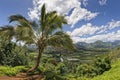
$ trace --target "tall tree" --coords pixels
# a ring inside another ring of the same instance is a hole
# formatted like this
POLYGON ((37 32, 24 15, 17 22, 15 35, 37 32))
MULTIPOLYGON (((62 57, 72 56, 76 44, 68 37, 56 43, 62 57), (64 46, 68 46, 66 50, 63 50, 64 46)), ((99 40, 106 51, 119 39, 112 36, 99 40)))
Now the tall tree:
POLYGON ((64 18, 63 16, 57 14, 57 12, 55 11, 48 13, 46 13, 46 9, 45 4, 44 4, 41 9, 41 13, 40 18, 38 21, 39 22, 31 21, 27 20, 26 18, 21 15, 13 15, 9 17, 9 21, 12 22, 16 22, 17 25, 13 27, 11 26, 1 27, 0 30, 0 34, 6 35, 8 39, 12 39, 13 35, 15 37, 17 41, 23 41, 27 44, 31 44, 35 43, 38 48, 39 53, 38 53, 35 64, 29 71, 33 71, 38 68, 40 61, 40 59, 44 50, 47 46, 51 46, 64 48, 70 50, 72 50, 74 47, 72 43, 72 41, 69 35, 68 35, 62 31, 62 26, 63 24, 67 24, 67 22, 64 18))

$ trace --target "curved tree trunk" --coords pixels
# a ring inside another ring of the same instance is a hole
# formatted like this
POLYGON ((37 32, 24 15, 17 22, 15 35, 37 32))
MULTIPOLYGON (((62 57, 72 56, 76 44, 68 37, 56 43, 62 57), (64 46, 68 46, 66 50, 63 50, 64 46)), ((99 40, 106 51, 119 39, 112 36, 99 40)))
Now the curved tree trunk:
POLYGON ((27 71, 30 72, 31 72, 37 69, 39 65, 42 54, 42 53, 44 49, 44 47, 40 46, 39 48, 39 52, 37 57, 36 60, 35 64, 32 68, 27 71))

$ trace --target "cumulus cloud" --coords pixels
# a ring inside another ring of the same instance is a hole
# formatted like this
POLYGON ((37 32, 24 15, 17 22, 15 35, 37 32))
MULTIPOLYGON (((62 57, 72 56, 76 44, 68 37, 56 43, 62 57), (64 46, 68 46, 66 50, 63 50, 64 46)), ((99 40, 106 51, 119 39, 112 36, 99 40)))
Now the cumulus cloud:
POLYGON ((80 8, 75 8, 72 13, 72 14, 66 17, 68 21, 68 23, 72 25, 71 27, 75 27, 74 26, 78 21, 85 20, 90 20, 94 18, 99 14, 97 13, 93 13, 87 10, 87 9, 82 8, 78 7, 80 8))
POLYGON ((120 26, 120 21, 118 21, 112 20, 112 21, 108 23, 108 25, 109 29, 113 29, 120 26))
POLYGON ((99 30, 99 27, 94 26, 90 23, 87 23, 87 24, 73 30, 71 34, 71 36, 78 36, 91 35, 95 33, 95 32, 99 30))
POLYGON ((107 0, 99 0, 99 3, 101 6, 106 5, 107 0))
POLYGON ((110 41, 112 42, 116 40, 120 40, 120 30, 115 33, 116 32, 114 32, 106 34, 97 35, 90 37, 85 38, 77 37, 72 37, 72 38, 74 42, 74 43, 79 42, 81 42, 92 43, 98 40, 100 40, 105 42, 110 41))
POLYGON ((105 25, 100 26, 98 33, 97 31, 98 35, 100 33, 108 32, 110 30, 114 29, 118 27, 120 27, 120 21, 117 21, 113 20, 109 22, 105 25))
MULTIPOLYGON (((59 14, 64 15, 66 19, 67 19, 69 24, 73 27, 74 27, 74 26, 78 21, 85 20, 90 20, 96 17, 98 14, 97 12, 93 12, 89 11, 86 9, 81 7, 81 1, 79 0, 51 0, 53 1, 49 0, 33 0, 33 5, 34 7, 29 9, 28 15, 29 15, 31 19, 38 19, 41 11, 40 10, 42 5, 45 3, 47 8, 47 12, 54 11, 54 10, 58 12, 59 14)), ((84 1, 84 5, 85 3, 85 1, 86 1, 88 0, 86 0, 84 1)))
POLYGON ((120 27, 120 21, 118 21, 112 20, 112 21, 107 23, 106 25, 96 26, 95 26, 90 23, 85 24, 87 25, 82 25, 82 26, 73 30, 72 32, 68 31, 66 32, 70 35, 71 35, 72 38, 74 42, 85 42, 89 43, 94 42, 98 40, 107 41, 111 41, 120 40, 120 30, 119 30, 116 32, 114 32, 114 31, 110 33, 109 30, 112 30, 118 27, 120 27), (85 35, 89 36, 85 38, 84 37, 85 35))

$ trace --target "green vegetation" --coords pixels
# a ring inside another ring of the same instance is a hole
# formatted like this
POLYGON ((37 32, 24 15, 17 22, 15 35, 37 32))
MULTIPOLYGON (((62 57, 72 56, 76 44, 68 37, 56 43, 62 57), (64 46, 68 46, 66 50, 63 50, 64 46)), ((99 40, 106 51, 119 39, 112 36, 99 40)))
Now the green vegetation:
POLYGON ((120 75, 119 77, 120 69, 120 59, 118 59, 112 64, 112 68, 108 71, 107 71, 101 75, 94 78, 91 80, 101 80, 99 79, 104 80, 120 80, 120 75))
POLYGON ((69 79, 72 80, 120 80, 120 75, 119 77, 120 69, 120 59, 118 59, 112 64, 112 68, 108 71, 105 72, 101 75, 97 76, 93 78, 89 78, 83 77, 75 78, 69 79))
POLYGON ((28 58, 25 56, 27 56, 27 52, 26 47, 22 46, 19 46, 15 43, 8 41, 3 40, 5 41, 2 40, 4 38, 1 39, 0 44, 0 65, 16 66, 23 65, 27 65, 28 63, 28 58))
POLYGON ((45 4, 44 4, 41 9, 41 11, 40 20, 38 20, 38 24, 36 21, 30 21, 26 19, 26 18, 21 15, 13 15, 9 17, 9 22, 14 22, 18 25, 12 26, 8 26, 10 25, 2 27, 1 26, 0 33, 1 35, 5 35, 9 40, 13 38, 14 37, 15 37, 17 41, 24 41, 26 45, 27 44, 34 44, 36 45, 38 49, 38 53, 35 64, 29 71, 30 72, 31 72, 38 68, 42 54, 44 50, 47 46, 52 46, 57 48, 58 47, 67 49, 72 50, 74 48, 72 42, 72 41, 69 35, 63 32, 62 27, 63 24, 67 24, 67 22, 64 18, 63 16, 57 14, 57 12, 55 11, 48 13, 46 13, 46 9, 45 4))
POLYGON ((18 66, 14 67, 6 66, 0 66, 0 76, 7 76, 5 75, 10 76, 14 76, 19 73, 21 72, 25 72, 29 69, 24 66, 18 66))

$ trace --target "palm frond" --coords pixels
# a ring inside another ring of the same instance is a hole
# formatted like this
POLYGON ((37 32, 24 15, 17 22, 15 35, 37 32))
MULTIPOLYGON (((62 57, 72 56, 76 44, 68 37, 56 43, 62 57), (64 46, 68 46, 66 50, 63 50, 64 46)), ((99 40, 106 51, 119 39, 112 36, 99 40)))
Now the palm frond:
POLYGON ((15 34, 14 29, 14 27, 9 25, 4 26, 0 27, 0 36, 5 37, 10 40, 10 38, 11 40, 14 34, 15 34))
POLYGON ((50 34, 56 30, 58 29, 62 29, 63 24, 67 24, 67 22, 64 18, 63 16, 58 15, 56 11, 52 11, 54 12, 47 13, 45 19, 45 23, 43 24, 46 24, 42 27, 44 27, 44 31, 46 34, 50 34))
POLYGON ((21 26, 30 28, 32 31, 32 27, 30 21, 26 19, 26 18, 21 15, 17 14, 19 15, 11 15, 9 18, 9 22, 14 22, 14 21, 18 22, 18 25, 22 25, 21 26))
POLYGON ((30 23, 32 27, 34 30, 35 31, 38 33, 42 32, 41 31, 40 24, 35 21, 31 21, 30 23))
POLYGON ((10 23, 14 21, 18 21, 19 22, 21 20, 28 22, 26 18, 19 14, 15 14, 17 15, 12 15, 9 17, 9 21, 10 23))
POLYGON ((40 20, 42 33, 43 33, 47 35, 52 33, 53 32, 58 29, 62 29, 62 25, 65 24, 67 24, 67 20, 65 20, 64 16, 62 16, 58 15, 56 11, 51 11, 53 12, 46 13, 46 9, 45 4, 44 4, 41 9, 41 16, 40 20))
POLYGON ((32 39, 36 38, 31 30, 27 27, 23 27, 19 25, 19 27, 18 25, 15 29, 15 39, 16 37, 17 41, 21 41, 21 40, 27 43, 31 43, 29 44, 34 43, 34 40, 32 39))
POLYGON ((74 48, 74 46, 72 41, 70 37, 70 36, 65 33, 61 31, 60 31, 58 32, 57 32, 53 35, 47 40, 48 45, 51 45, 52 46, 64 48, 69 50, 73 50, 74 48))
POLYGON ((42 31, 44 30, 45 22, 46 13, 46 9, 45 4, 44 4, 41 9, 41 21, 40 19, 42 31))
POLYGON ((31 42, 33 42, 33 38, 37 37, 36 34, 36 30, 32 28, 36 26, 37 28, 38 26, 35 21, 30 21, 26 19, 26 18, 21 15, 13 15, 9 17, 9 21, 12 22, 16 21, 18 24, 16 26, 15 31, 17 40, 21 40, 25 41, 26 39, 26 43, 28 40, 29 42, 31 38, 31 42), (29 39, 29 37, 30 37, 30 38, 29 39))

